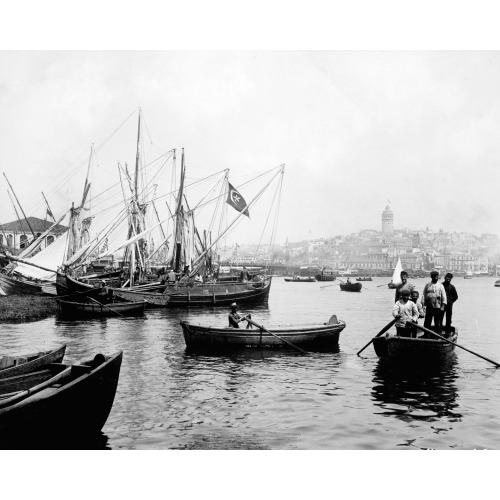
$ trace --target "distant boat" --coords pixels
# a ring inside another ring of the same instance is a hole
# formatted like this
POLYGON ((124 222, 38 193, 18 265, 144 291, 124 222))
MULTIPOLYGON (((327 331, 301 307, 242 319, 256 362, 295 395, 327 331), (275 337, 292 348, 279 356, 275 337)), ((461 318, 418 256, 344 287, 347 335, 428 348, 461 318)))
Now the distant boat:
POLYGON ((496 280, 494 284, 495 287, 500 287, 500 280, 496 280))
POLYGON ((370 276, 366 276, 368 277, 360 277, 356 278, 356 281, 372 281, 372 277, 370 276))
POLYGON ((470 271, 466 271, 468 272, 464 275, 464 279, 472 279, 473 277, 473 273, 470 271))
POLYGON ((388 284, 388 288, 392 289, 396 288, 400 283, 401 285, 401 277, 400 275, 403 269, 402 268, 401 260, 399 257, 392 276, 391 283, 388 284))
POLYGON ((344 291, 355 292, 360 292, 362 288, 362 284, 358 282, 356 283, 340 283, 340 290, 344 291))
POLYGON ((285 278, 283 279, 287 282, 316 282, 316 278, 314 277, 309 277, 295 276, 297 277, 287 278, 285 278))

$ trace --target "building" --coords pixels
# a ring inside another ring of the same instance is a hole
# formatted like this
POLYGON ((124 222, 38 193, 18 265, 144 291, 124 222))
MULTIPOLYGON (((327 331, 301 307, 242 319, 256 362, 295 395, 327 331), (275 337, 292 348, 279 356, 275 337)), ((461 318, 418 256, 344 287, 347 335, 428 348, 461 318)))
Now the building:
POLYGON ((394 233, 393 222, 394 215, 389 205, 387 205, 382 213, 382 235, 386 237, 389 236, 393 236, 394 233))
MULTIPOLYGON (((0 248, 8 250, 14 254, 18 254, 29 245, 32 241, 50 228, 53 224, 52 222, 34 217, 28 217, 28 218, 2 224, 0 224, 0 248)), ((52 228, 50 232, 45 236, 40 246, 41 250, 49 245, 60 235, 69 229, 65 226, 58 224, 52 228)))

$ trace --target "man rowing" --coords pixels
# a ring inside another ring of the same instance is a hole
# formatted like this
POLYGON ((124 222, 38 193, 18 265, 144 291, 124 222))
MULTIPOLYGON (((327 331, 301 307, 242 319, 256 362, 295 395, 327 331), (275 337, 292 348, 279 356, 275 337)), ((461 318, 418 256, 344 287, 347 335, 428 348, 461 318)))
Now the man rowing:
MULTIPOLYGON (((251 315, 249 314, 245 316, 240 316, 237 311, 238 308, 236 303, 232 303, 230 306, 230 312, 228 316, 229 326, 229 327, 234 328, 240 328, 238 324, 242 321, 246 321, 247 319, 251 319, 251 315)), ((251 327, 250 323, 247 323, 247 329, 251 327)))

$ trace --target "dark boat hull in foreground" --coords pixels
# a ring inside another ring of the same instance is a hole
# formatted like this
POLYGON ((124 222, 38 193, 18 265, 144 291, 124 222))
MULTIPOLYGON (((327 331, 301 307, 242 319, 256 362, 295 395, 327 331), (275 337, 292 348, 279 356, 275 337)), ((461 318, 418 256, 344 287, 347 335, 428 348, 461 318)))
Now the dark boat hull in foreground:
POLYGON ((107 304, 95 303, 90 303, 72 302, 59 300, 58 303, 59 314, 63 317, 74 319, 79 318, 79 319, 105 317, 137 316, 144 314, 145 305, 145 301, 137 302, 116 302, 107 304))
MULTIPOLYGON (((6 383, 10 382, 11 388, 19 387, 21 391, 9 397, 4 394, 0 399, 0 436, 3 442, 8 441, 22 440, 29 436, 46 439, 52 436, 71 435, 79 436, 98 432, 104 426, 112 407, 117 387, 122 359, 122 351, 110 356, 96 355, 92 361, 75 365, 58 364, 48 365, 46 372, 46 380, 28 390, 22 390, 22 383, 18 377, 3 380, 4 389, 8 391, 6 383)), ((29 374, 30 380, 35 380, 35 374, 29 374)))
POLYGON ((65 355, 66 345, 57 348, 57 349, 19 356, 7 356, 9 355, 0 356, 0 379, 3 379, 29 373, 40 369, 44 366, 51 363, 58 363, 62 361, 65 355))
MULTIPOLYGON (((381 336, 373 339, 373 344, 376 354, 381 360, 402 363, 419 363, 424 366, 430 363, 445 361, 451 358, 454 354, 455 346, 446 341, 435 338, 423 338, 419 337, 415 338, 394 336, 381 336)), ((448 340, 456 342, 458 335, 456 328, 448 340)))
MULTIPOLYGON (((237 349, 250 347, 263 348, 276 348, 289 347, 283 341, 261 329, 231 328, 216 328, 196 325, 182 320, 181 324, 186 344, 189 349, 237 349)), ((274 334, 297 346, 311 349, 333 347, 338 344, 340 332, 346 327, 345 321, 339 320, 333 315, 329 322, 322 325, 312 326, 283 327, 269 328, 274 334)))

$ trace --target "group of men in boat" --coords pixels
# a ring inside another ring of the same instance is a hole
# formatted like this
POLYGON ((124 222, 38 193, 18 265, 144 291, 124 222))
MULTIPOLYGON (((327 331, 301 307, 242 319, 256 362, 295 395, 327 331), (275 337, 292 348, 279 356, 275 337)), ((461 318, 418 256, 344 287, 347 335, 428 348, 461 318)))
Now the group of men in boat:
POLYGON ((454 276, 450 273, 445 274, 444 283, 439 283, 439 271, 430 272, 431 281, 425 285, 421 300, 419 294, 414 285, 408 282, 408 274, 405 270, 400 273, 401 282, 395 289, 395 302, 392 313, 396 321, 395 326, 399 336, 413 337, 417 335, 415 326, 419 318, 424 318, 424 327, 428 329, 434 328, 437 333, 441 333, 443 329, 443 319, 446 318, 445 334, 450 335, 452 331, 451 327, 454 302, 459 298, 455 286, 450 283, 454 276))

